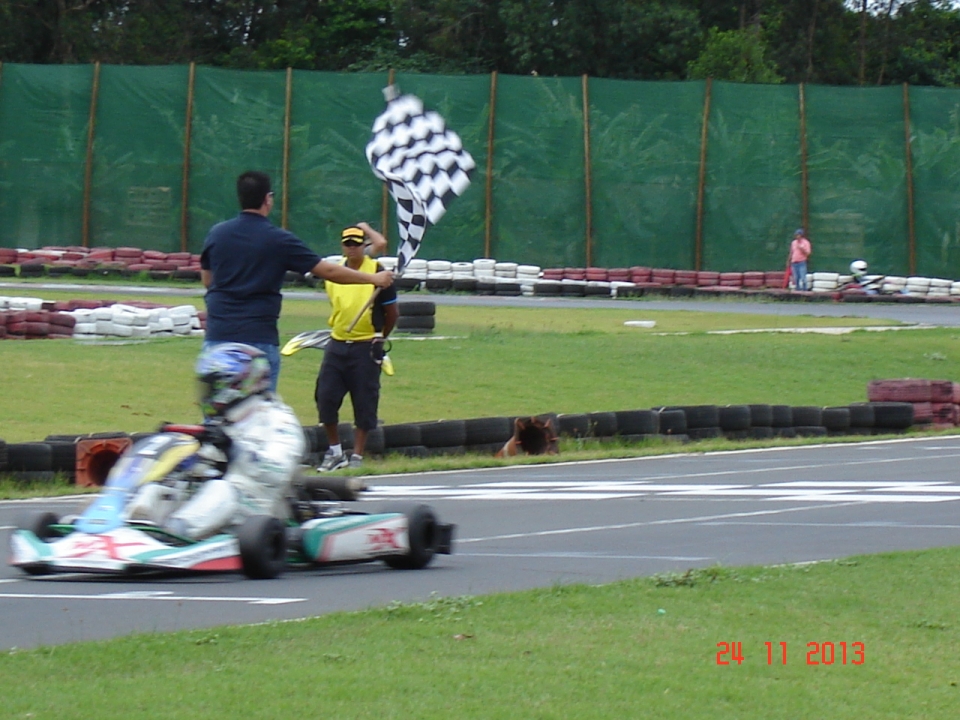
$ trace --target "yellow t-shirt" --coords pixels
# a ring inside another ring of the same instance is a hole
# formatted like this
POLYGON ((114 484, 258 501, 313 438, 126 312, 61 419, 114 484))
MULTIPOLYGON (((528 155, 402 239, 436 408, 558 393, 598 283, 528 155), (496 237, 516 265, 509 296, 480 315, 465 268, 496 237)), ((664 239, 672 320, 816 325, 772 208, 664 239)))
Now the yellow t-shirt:
MULTIPOLYGON (((332 307, 332 311, 328 321, 331 329, 331 336, 337 340, 370 341, 375 335, 372 319, 372 304, 364 313, 352 331, 348 333, 347 329, 370 298, 376 288, 371 284, 341 284, 325 281, 324 287, 332 307)), ((365 255, 359 271, 374 274, 377 270, 377 261, 365 255)), ((346 265, 345 257, 341 264, 346 265)))

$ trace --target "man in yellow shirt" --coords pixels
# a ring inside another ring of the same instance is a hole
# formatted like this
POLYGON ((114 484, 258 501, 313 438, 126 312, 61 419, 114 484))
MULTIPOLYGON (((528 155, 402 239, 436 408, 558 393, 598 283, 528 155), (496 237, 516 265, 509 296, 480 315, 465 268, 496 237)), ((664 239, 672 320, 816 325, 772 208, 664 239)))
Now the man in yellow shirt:
MULTIPOLYGON (((352 326, 375 290, 372 286, 336 284, 326 281, 325 289, 332 307, 329 322, 331 333, 316 382, 315 396, 320 422, 326 431, 329 447, 318 470, 326 472, 345 467, 361 467, 368 432, 377 426, 381 365, 384 354, 384 342, 394 327, 399 314, 396 290, 392 285, 379 291, 373 302, 352 326), (354 416, 354 447, 349 459, 343 450, 338 431, 339 411, 345 397, 349 392, 354 416)), ((342 230, 341 241, 345 266, 354 270, 373 273, 383 268, 366 251, 379 252, 386 247, 385 239, 364 222, 342 230)))

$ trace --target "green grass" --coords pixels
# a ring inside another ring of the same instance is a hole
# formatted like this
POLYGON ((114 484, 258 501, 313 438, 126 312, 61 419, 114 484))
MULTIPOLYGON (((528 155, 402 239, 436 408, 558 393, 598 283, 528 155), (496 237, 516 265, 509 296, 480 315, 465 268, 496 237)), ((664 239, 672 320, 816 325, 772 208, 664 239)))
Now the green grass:
MULTIPOLYGON (((391 354, 397 375, 384 378, 380 414, 384 423, 505 415, 622 410, 674 404, 767 403, 829 405, 864 400, 868 381, 888 377, 955 377, 960 375, 960 330, 944 329, 854 333, 839 336, 778 334, 710 335, 706 331, 723 329, 878 324, 864 319, 766 316, 645 310, 641 301, 620 309, 476 308, 437 306, 437 335, 447 339, 414 339, 396 336, 391 354), (654 330, 624 327, 625 319, 656 319, 654 330)), ((37 441, 50 434, 114 431, 150 432, 162 421, 188 422, 197 419, 192 368, 201 343, 199 338, 170 338, 132 345, 85 345, 68 341, 2 342, 0 346, 6 377, 0 399, 0 436, 10 442, 37 441)), ((279 392, 305 425, 317 422, 312 393, 321 352, 306 350, 284 359, 279 392)), ((281 325, 282 338, 325 325, 329 305, 319 300, 286 300, 281 325)), ((45 299, 73 298, 76 293, 47 291, 45 299)), ((123 299, 131 296, 104 293, 98 297, 123 299)), ((342 419, 352 418, 348 402, 342 419)), ((202 308, 202 298, 188 300, 202 308)))
POLYGON ((576 585, 481 597, 455 597, 294 622, 143 635, 108 641, 11 652, 0 656, 0 693, 4 698, 4 718, 230 718, 326 717, 345 718, 708 718, 955 718, 960 691, 960 624, 955 617, 960 551, 955 548, 879 555, 801 566, 713 568, 591 587, 576 585), (807 665, 810 643, 834 642, 834 664, 807 665), (742 664, 717 665, 719 642, 741 643, 742 664), (855 666, 854 642, 863 643, 863 663, 855 666), (780 664, 780 642, 787 643, 787 665, 780 664), (765 642, 773 643, 773 662, 768 664, 765 642), (848 644, 847 664, 842 664, 841 642, 848 644))

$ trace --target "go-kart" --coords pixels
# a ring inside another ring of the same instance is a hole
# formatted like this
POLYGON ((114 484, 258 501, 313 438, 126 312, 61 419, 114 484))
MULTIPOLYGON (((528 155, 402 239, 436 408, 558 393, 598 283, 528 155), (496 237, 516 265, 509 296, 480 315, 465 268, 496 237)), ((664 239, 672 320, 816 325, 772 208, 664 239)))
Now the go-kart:
POLYGON ((126 511, 130 503, 145 484, 159 483, 153 495, 162 506, 154 516, 166 516, 189 498, 205 480, 222 475, 225 456, 211 457, 200 449, 208 429, 204 426, 166 426, 163 432, 141 440, 124 452, 111 470, 101 491, 79 515, 60 518, 50 512, 38 512, 24 519, 11 536, 11 564, 34 576, 63 572, 132 573, 148 571, 240 571, 254 579, 277 578, 288 565, 313 566, 381 560, 392 569, 419 569, 428 565, 436 554, 451 554, 454 525, 441 523, 427 505, 403 505, 372 514, 347 508, 346 503, 357 499, 363 488, 358 478, 297 475, 286 503, 289 516, 252 515, 236 528, 201 540, 192 540, 173 533, 157 522, 126 511))

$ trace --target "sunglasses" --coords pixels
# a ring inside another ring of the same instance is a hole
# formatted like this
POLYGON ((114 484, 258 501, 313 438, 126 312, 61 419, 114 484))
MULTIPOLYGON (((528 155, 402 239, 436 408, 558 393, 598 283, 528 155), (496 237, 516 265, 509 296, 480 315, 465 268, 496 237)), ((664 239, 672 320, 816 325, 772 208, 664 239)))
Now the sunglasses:
POLYGON ((356 240, 348 239, 342 241, 342 245, 349 247, 355 247, 362 246, 363 242, 356 240))

